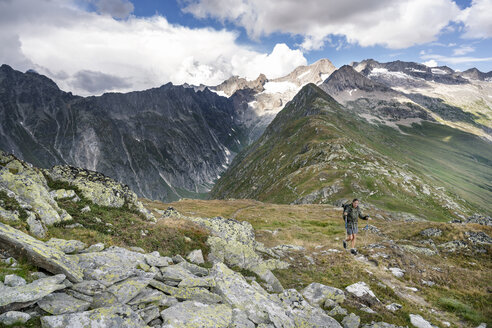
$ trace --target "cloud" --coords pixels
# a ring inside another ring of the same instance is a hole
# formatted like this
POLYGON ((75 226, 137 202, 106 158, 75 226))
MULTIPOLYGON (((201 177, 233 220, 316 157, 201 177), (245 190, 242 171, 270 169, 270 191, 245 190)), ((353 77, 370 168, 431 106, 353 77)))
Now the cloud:
POLYGON ((429 60, 425 62, 421 63, 429 67, 434 67, 438 66, 438 64, 436 60, 432 59, 430 60, 429 60))
POLYGON ((461 56, 475 51, 475 48, 474 48, 470 46, 463 45, 459 47, 454 49, 453 51, 453 55, 457 56, 461 56))
POLYGON ((425 55, 421 56, 422 59, 431 61, 432 60, 446 63, 451 64, 469 64, 481 62, 492 62, 492 57, 481 57, 459 56, 447 56, 435 54, 430 54, 432 55, 425 55))
POLYGON ((492 37, 492 21, 491 17, 492 7, 492 0, 473 0, 470 7, 463 10, 458 19, 464 23, 465 27, 465 32, 463 37, 468 38, 488 38, 492 37))
POLYGON ((301 51, 291 49, 283 44, 275 46, 270 54, 256 51, 247 46, 237 44, 238 33, 226 30, 218 30, 210 28, 190 28, 169 23, 163 16, 140 18, 131 15, 126 19, 115 19, 111 15, 89 12, 70 0, 26 0, 0 1, 0 63, 11 64, 15 69, 24 70, 31 68, 54 79, 62 89, 83 95, 96 94, 105 91, 121 91, 140 90, 161 85, 170 81, 176 84, 188 83, 213 85, 218 84, 232 75, 239 75, 254 79, 260 72, 271 78, 285 75, 299 65, 308 64, 301 51))
POLYGON ((100 72, 96 72, 87 70, 83 70, 78 72, 72 77, 72 81, 69 82, 69 84, 74 86, 74 88, 79 89, 85 90, 90 93, 94 93, 98 94, 110 90, 125 89, 131 87, 131 85, 126 79, 111 75, 100 72))
POLYGON ((94 4, 98 12, 104 14, 108 14, 116 18, 125 18, 129 16, 133 12, 134 8, 133 4, 127 0, 90 0, 88 1, 94 4))
POLYGON ((453 0, 368 0, 364 1, 356 0, 308 0, 304 1, 292 0, 281 0, 266 2, 262 0, 184 0, 184 6, 182 10, 199 18, 211 17, 223 21, 228 21, 245 28, 249 35, 254 39, 277 32, 303 36, 304 40, 301 45, 304 50, 310 50, 322 48, 330 35, 344 36, 349 43, 356 43, 362 46, 382 45, 391 48, 405 48, 413 45, 435 41, 440 33, 461 12, 453 0))

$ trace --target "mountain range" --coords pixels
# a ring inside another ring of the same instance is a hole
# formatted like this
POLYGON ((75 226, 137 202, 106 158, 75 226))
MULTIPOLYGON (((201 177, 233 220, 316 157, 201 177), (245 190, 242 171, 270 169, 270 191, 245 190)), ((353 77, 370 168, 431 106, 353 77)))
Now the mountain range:
POLYGON ((388 63, 366 60, 336 69, 329 60, 324 59, 308 66, 300 66, 284 77, 271 79, 262 74, 254 81, 235 76, 216 86, 167 85, 157 88, 124 94, 110 93, 95 97, 80 97, 60 90, 53 81, 32 71, 21 73, 4 64, 0 69, 0 148, 41 167, 68 164, 99 171, 130 186, 139 196, 170 201, 185 197, 205 197, 212 188, 211 196, 221 198, 249 198, 286 203, 333 202, 353 194, 362 195, 376 205, 390 209, 402 208, 411 213, 426 207, 426 215, 466 215, 476 208, 487 212, 486 201, 492 197, 492 109, 492 72, 482 73, 474 68, 460 73, 444 66, 431 68, 420 64, 397 61, 388 63))

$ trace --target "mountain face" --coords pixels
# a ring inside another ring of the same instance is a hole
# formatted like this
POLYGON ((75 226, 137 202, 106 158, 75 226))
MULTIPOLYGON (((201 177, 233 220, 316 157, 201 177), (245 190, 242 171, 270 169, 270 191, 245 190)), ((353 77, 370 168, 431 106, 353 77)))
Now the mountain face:
MULTIPOLYGON (((476 136, 430 120, 421 119, 419 123, 406 126, 399 124, 397 129, 381 124, 370 123, 357 110, 345 107, 312 83, 303 88, 276 117, 257 141, 237 155, 229 168, 216 183, 210 195, 215 198, 248 198, 277 203, 335 203, 355 197, 362 198, 365 203, 388 210, 405 212, 435 220, 467 215, 475 211, 488 211, 487 199, 492 198, 491 185, 484 181, 492 181, 492 144, 476 136)), ((330 81, 344 78, 335 72, 330 81)), ((346 73, 353 74, 350 69, 345 68, 346 73)))
POLYGON ((192 89, 168 84, 159 88, 124 94, 107 94, 97 97, 77 97, 59 90, 55 83, 45 77, 32 72, 20 73, 3 64, 0 69, 0 148, 41 167, 48 167, 58 164, 68 164, 101 172, 130 186, 140 196, 156 199, 171 200, 207 192, 241 146, 242 128, 236 120, 232 101, 207 90, 196 92, 192 89))
POLYGON ((428 111, 437 121, 458 129, 475 134, 492 142, 492 85, 491 80, 492 72, 483 73, 474 68, 463 72, 457 72, 446 66, 436 67, 428 67, 424 65, 415 63, 398 61, 386 63, 380 63, 374 60, 366 60, 359 63, 352 63, 354 69, 373 81, 378 82, 400 92, 406 102, 410 101, 428 111))
POLYGON ((250 81, 234 76, 217 86, 208 88, 220 95, 229 97, 234 102, 238 118, 245 126, 248 131, 248 143, 251 143, 257 139, 276 115, 299 91, 303 86, 309 83, 321 84, 330 74, 336 70, 335 66, 327 59, 322 59, 308 66, 300 66, 286 76, 274 79, 268 79, 265 75, 261 74, 256 80, 250 81))

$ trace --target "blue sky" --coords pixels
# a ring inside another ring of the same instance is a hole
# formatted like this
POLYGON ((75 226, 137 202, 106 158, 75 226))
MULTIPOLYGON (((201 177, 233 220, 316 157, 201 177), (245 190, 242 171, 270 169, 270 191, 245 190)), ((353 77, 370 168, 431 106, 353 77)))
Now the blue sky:
POLYGON ((274 0, 27 0, 0 1, 0 61, 22 71, 33 69, 53 79, 62 89, 83 95, 98 94, 109 91, 123 91, 138 90, 159 86, 167 82, 215 85, 235 74, 252 80, 261 73, 272 79, 287 74, 299 65, 310 64, 321 58, 329 58, 337 67, 370 58, 383 62, 398 60, 420 62, 430 66, 446 65, 459 71, 474 67, 486 72, 492 71, 492 0, 274 0))
MULTIPOLYGON (((463 23, 450 23, 454 30, 445 30, 438 34, 435 41, 399 49, 392 49, 378 45, 365 47, 348 43, 344 36, 331 36, 332 40, 321 49, 303 53, 310 64, 322 58, 328 58, 338 67, 356 61, 372 58, 383 62, 396 60, 422 62, 426 61, 424 53, 431 58, 433 54, 448 57, 456 56, 454 52, 458 49, 464 48, 471 52, 466 53, 471 59, 492 57, 492 39, 486 38, 463 39, 463 23)), ((223 29, 234 30, 239 32, 238 42, 248 45, 262 52, 270 52, 277 43, 285 43, 291 48, 296 48, 302 41, 302 36, 276 32, 270 35, 263 36, 258 40, 252 40, 248 35, 245 28, 228 21, 221 21, 210 17, 201 19, 182 11, 183 3, 178 1, 141 0, 133 1, 134 9, 133 14, 137 16, 146 17, 158 14, 165 16, 169 22, 194 28, 209 27, 216 29, 223 29)), ((458 70, 465 70, 471 67, 475 67, 483 71, 487 72, 492 70, 492 59, 485 61, 465 61, 456 63, 452 62, 436 61, 440 65, 446 65, 458 70)), ((460 9, 469 8, 472 4, 471 0, 454 1, 460 9)))

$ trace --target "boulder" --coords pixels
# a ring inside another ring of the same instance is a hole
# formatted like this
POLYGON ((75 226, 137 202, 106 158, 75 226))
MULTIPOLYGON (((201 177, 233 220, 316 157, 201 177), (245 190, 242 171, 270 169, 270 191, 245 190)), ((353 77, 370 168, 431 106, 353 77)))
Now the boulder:
POLYGON ((156 280, 152 280, 150 283, 151 286, 161 291, 170 296, 182 301, 190 300, 197 301, 203 303, 208 303, 212 304, 221 302, 223 298, 218 295, 210 292, 206 289, 202 288, 189 287, 183 288, 178 288, 170 286, 156 280))
POLYGON ((62 199, 73 198, 77 196, 74 190, 68 189, 70 190, 64 189, 57 189, 59 190, 54 190, 50 192, 51 196, 55 199, 62 199))
MULTIPOLYGON (((71 218, 66 211, 60 208, 49 192, 46 180, 40 170, 29 165, 23 161, 19 160, 12 156, 4 166, 0 166, 0 188, 13 192, 17 201, 22 205, 30 208, 41 220, 45 225, 49 225, 66 220, 70 220, 71 218)), ((0 157, 5 158, 1 153, 0 157)))
POLYGON ((401 309, 402 307, 402 305, 397 303, 392 303, 390 304, 385 306, 386 309, 392 312, 395 312, 401 309))
POLYGON ((379 302, 379 300, 369 287, 365 282, 359 282, 354 284, 353 284, 345 288, 347 292, 351 294, 360 300, 364 301, 370 305, 374 304, 379 302))
POLYGON ((428 256, 433 256, 438 254, 437 252, 428 248, 422 247, 418 247, 411 245, 400 245, 401 248, 406 251, 413 253, 420 254, 428 256))
POLYGON ((146 273, 141 275, 129 278, 123 281, 117 283, 111 286, 104 291, 100 293, 94 295, 93 300, 92 307, 103 307, 117 303, 124 304, 128 303, 132 299, 138 295, 150 282, 153 279, 154 275, 150 273, 146 273))
POLYGON ((172 264, 173 264, 173 260, 171 258, 167 257, 161 257, 159 253, 157 252, 152 252, 154 253, 147 254, 145 255, 145 259, 147 263, 149 266, 160 267, 166 267, 172 264))
POLYGON ((287 311, 289 316, 294 319, 295 325, 297 327, 306 327, 329 328, 339 328, 340 324, 334 319, 325 313, 321 308, 310 305, 296 289, 289 289, 280 294, 279 297, 287 311))
POLYGON ((205 262, 203 256, 201 249, 198 249, 193 251, 188 254, 187 259, 191 262, 197 264, 202 264, 205 262))
POLYGON ((41 220, 37 218, 33 212, 27 211, 25 211, 29 214, 26 221, 29 227, 29 232, 37 238, 44 238, 46 235, 47 230, 45 226, 41 220))
POLYGON ((433 326, 426 320, 420 315, 411 314, 409 315, 411 324, 415 327, 420 328, 433 328, 433 326))
POLYGON ((360 324, 360 317, 358 316, 353 313, 352 313, 349 315, 344 317, 341 323, 343 327, 344 328, 358 328, 360 324))
POLYGON ((50 239, 50 240, 46 242, 47 245, 53 247, 57 248, 63 252, 67 254, 70 254, 77 253, 85 249, 87 246, 86 244, 80 241, 76 240, 68 240, 53 238, 50 239))
POLYGON ((492 239, 489 235, 482 231, 477 232, 471 231, 469 231, 465 233, 465 234, 470 242, 473 244, 484 244, 488 245, 492 244, 492 239))
POLYGON ((232 308, 224 304, 215 305, 205 304, 194 301, 185 301, 162 311, 161 315, 164 325, 163 327, 170 328, 192 327, 209 328, 229 328, 232 322, 232 308))
POLYGON ((43 310, 51 314, 56 315, 86 311, 89 307, 90 303, 86 301, 80 300, 69 295, 65 293, 53 293, 46 296, 37 302, 38 306, 43 310))
POLYGON ((25 323, 29 320, 31 319, 31 315, 30 315, 26 313, 15 311, 10 311, 0 315, 0 324, 2 324, 8 326, 16 324, 21 324, 25 323))
POLYGON ((71 282, 81 282, 83 277, 83 272, 77 263, 77 260, 57 249, 49 246, 43 242, 32 237, 10 226, 0 223, 0 243, 22 256, 24 256, 29 260, 31 264, 35 265, 55 274, 60 273, 65 275, 71 282))
POLYGON ((404 276, 405 272, 406 271, 399 268, 393 267, 394 268, 389 268, 389 270, 395 277, 400 278, 404 276))
POLYGON ((14 274, 10 274, 12 275, 6 275, 4 279, 4 283, 6 286, 13 287, 21 286, 26 285, 26 283, 25 279, 14 274))
POLYGON ((438 245, 438 246, 443 252, 454 253, 454 252, 468 249, 468 248, 467 244, 463 241, 459 240, 454 240, 438 245))
POLYGON ((14 287, 2 286, 0 288, 0 313, 21 309, 34 303, 38 300, 58 290, 66 288, 67 287, 61 283, 65 280, 65 275, 61 274, 50 277, 36 280, 29 284, 14 287))
POLYGON ((157 221, 150 211, 144 208, 143 204, 138 200, 137 196, 127 185, 123 185, 108 177, 98 172, 70 166, 66 165, 58 165, 49 170, 44 171, 48 174, 55 180, 67 182, 71 185, 78 187, 82 195, 86 198, 98 205, 112 207, 121 207, 126 204, 132 209, 134 209, 141 213, 149 221, 157 221))
POLYGON ((343 303, 345 299, 345 293, 340 289, 318 283, 312 283, 305 288, 300 292, 304 297, 311 305, 316 306, 320 306, 325 303, 328 299, 336 302, 337 303, 343 303))
POLYGON ((111 307, 101 308, 90 311, 52 316, 45 316, 41 318, 41 323, 43 328, 54 328, 77 327, 107 327, 132 328, 147 327, 144 321, 129 307, 125 305, 116 305, 111 307))
POLYGON ((441 230, 437 228, 429 228, 420 232, 421 235, 427 237, 438 237, 442 235, 442 230, 441 230))
POLYGON ((286 311, 280 302, 270 298, 267 292, 263 290, 258 286, 254 287, 246 282, 243 276, 231 270, 224 263, 216 263, 213 268, 211 274, 217 283, 213 290, 223 297, 225 303, 246 313, 248 319, 257 324, 266 323, 270 323, 277 327, 295 327, 294 320, 287 315, 286 311))
POLYGON ((85 280, 81 282, 76 284, 74 284, 71 288, 71 289, 84 294, 87 295, 92 296, 105 290, 106 289, 105 285, 101 284, 101 283, 95 280, 85 280))
POLYGON ((145 263, 145 255, 137 252, 133 252, 121 247, 112 246, 101 252, 83 253, 72 256, 77 259, 80 267, 84 270, 84 280, 96 280, 108 287, 118 282, 126 279, 137 274, 139 270, 136 269, 139 263, 145 263))

